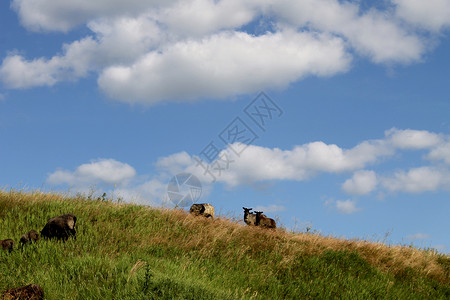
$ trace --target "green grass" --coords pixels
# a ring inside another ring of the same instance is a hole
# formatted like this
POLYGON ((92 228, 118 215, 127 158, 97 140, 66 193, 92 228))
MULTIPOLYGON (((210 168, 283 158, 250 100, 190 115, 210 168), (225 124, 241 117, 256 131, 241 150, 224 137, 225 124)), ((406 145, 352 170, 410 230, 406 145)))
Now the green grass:
POLYGON ((17 248, 10 254, 0 250, 0 293, 10 288, 34 283, 43 287, 47 299, 309 299, 381 299, 450 299, 449 257, 437 252, 397 246, 389 247, 383 244, 345 240, 313 234, 294 234, 281 229, 275 231, 241 225, 236 221, 220 218, 212 220, 192 216, 181 210, 152 209, 144 206, 117 204, 108 201, 90 200, 80 196, 72 198, 54 194, 30 193, 0 190, 0 239, 12 238, 17 242, 22 234, 32 229, 40 231, 50 217, 71 212, 77 216, 77 238, 62 242, 42 240, 23 249, 17 248))

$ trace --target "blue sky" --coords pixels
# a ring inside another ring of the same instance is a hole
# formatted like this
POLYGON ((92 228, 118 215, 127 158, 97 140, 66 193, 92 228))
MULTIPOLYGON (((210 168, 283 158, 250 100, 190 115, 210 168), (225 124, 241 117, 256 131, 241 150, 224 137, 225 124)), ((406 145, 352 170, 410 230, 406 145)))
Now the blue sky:
POLYGON ((198 202, 211 202, 222 215, 241 216, 243 206, 260 209, 286 227, 301 231, 310 226, 323 234, 384 241, 393 244, 412 244, 448 252, 450 248, 449 222, 450 162, 450 2, 446 0, 421 1, 391 0, 374 6, 371 1, 300 0, 272 1, 203 0, 191 1, 84 1, 17 0, 0 2, 0 186, 6 187, 79 192, 88 192, 92 188, 129 201, 152 205, 173 205, 167 195, 167 185, 173 176, 185 172, 195 175, 202 182, 203 192, 198 202), (264 131, 243 110, 249 105, 255 105, 266 114, 264 131), (261 104, 260 92, 264 92, 281 110, 270 116, 261 104), (208 166, 203 151, 211 142, 220 150, 208 166), (198 158, 208 167, 222 166, 222 172, 215 171, 215 183, 198 164, 198 158), (226 145, 220 138, 222 132, 229 138, 226 145), (231 123, 238 117, 246 125, 231 123))

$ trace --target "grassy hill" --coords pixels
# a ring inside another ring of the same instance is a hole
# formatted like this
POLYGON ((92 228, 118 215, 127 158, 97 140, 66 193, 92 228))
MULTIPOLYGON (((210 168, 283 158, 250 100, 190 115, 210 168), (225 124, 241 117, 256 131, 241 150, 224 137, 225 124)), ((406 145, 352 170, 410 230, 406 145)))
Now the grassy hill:
POLYGON ((53 194, 0 191, 0 239, 13 238, 17 243, 21 235, 32 229, 41 230, 50 217, 70 212, 77 216, 77 238, 62 242, 41 240, 36 244, 10 253, 0 250, 0 294, 10 288, 33 283, 43 286, 47 299, 275 299, 327 299, 331 298, 356 299, 450 299, 450 256, 431 251, 359 241, 346 240, 306 233, 290 233, 282 229, 276 231, 246 226, 234 220, 219 217, 212 220, 192 216, 181 210, 154 209, 142 206, 114 203, 103 200, 90 200, 83 197, 69 197, 53 194))

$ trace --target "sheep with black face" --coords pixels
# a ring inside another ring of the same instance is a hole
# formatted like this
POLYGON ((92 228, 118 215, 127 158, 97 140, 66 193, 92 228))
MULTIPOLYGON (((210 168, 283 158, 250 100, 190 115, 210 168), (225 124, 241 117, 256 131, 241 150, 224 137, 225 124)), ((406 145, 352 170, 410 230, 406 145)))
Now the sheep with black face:
POLYGON ((274 219, 269 218, 262 214, 262 211, 255 211, 256 215, 256 226, 260 226, 268 228, 272 228, 275 229, 276 227, 276 223, 274 219))
MULTIPOLYGON (((251 208, 249 208, 243 207, 244 211, 244 221, 247 225, 252 226, 256 226, 256 216, 253 212, 249 212, 253 209, 251 208)), ((262 214, 261 215, 262 217, 266 217, 266 215, 262 214)))
POLYGON ((247 225, 252 226, 252 225, 256 225, 256 215, 254 213, 250 212, 252 209, 253 208, 249 208, 243 207, 244 211, 244 221, 247 225))

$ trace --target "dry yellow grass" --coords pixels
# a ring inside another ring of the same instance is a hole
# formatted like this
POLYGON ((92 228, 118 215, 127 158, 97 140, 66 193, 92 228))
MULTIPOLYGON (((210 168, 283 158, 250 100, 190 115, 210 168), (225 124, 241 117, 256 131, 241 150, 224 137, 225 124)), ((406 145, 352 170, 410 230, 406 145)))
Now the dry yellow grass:
MULTIPOLYGON (((177 241, 177 245, 186 249, 196 249, 203 251, 203 255, 207 256, 211 255, 211 245, 242 245, 239 250, 241 256, 256 250, 269 250, 283 256, 282 262, 287 265, 299 254, 306 254, 315 255, 320 254, 327 250, 341 251, 346 250, 351 252, 356 251, 372 265, 384 272, 399 273, 407 268, 411 268, 429 277, 442 282, 450 283, 448 271, 443 268, 438 262, 438 258, 450 260, 449 256, 437 252, 396 245, 390 246, 380 243, 361 240, 349 240, 316 234, 304 233, 291 233, 281 229, 277 230, 269 230, 257 227, 242 225, 234 220, 223 218, 218 218, 214 220, 193 217, 185 212, 177 210, 163 210, 168 218, 175 218, 174 222, 179 222, 193 233, 192 237, 181 244, 177 241)), ((221 256, 235 255, 236 247, 231 247, 228 249, 220 248, 221 256)), ((151 242, 160 242, 165 238, 154 236, 151 242)))

